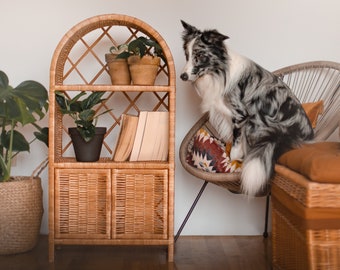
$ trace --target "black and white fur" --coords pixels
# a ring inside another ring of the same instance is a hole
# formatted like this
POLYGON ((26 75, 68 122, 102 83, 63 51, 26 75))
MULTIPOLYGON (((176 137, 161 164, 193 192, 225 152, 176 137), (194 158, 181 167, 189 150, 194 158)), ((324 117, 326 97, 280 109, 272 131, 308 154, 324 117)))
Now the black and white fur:
POLYGON ((224 41, 229 38, 215 30, 200 31, 195 27, 181 21, 184 28, 183 37, 183 46, 187 62, 181 75, 181 79, 185 81, 192 81, 202 101, 201 105, 203 112, 209 112, 209 120, 219 133, 220 137, 225 140, 232 140, 233 144, 231 152, 231 159, 244 159, 241 176, 241 185, 244 193, 253 196, 262 190, 269 182, 274 172, 274 165, 280 155, 286 151, 299 145, 313 138, 313 129, 300 103, 289 88, 283 81, 273 74, 247 58, 237 54, 225 46, 224 41))

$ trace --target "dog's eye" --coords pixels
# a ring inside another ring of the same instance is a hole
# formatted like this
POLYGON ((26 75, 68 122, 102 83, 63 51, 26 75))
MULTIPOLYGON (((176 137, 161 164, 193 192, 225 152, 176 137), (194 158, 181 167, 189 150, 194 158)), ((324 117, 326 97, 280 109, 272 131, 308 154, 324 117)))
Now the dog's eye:
POLYGON ((200 61, 204 63, 208 62, 209 58, 205 55, 201 55, 200 57, 200 61))
POLYGON ((208 56, 207 56, 203 53, 201 53, 197 55, 197 57, 199 62, 204 63, 208 62, 209 59, 208 56))

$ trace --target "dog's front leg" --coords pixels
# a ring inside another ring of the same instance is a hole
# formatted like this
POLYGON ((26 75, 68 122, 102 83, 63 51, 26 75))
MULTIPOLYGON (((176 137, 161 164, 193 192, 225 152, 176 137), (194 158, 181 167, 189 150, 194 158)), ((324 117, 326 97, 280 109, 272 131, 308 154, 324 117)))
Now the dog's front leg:
POLYGON ((242 128, 239 128, 235 127, 233 131, 233 141, 231 150, 230 155, 230 159, 233 160, 242 160, 244 156, 245 153, 244 152, 243 141, 242 128))
POLYGON ((233 111, 233 122, 234 126, 233 133, 233 141, 231 150, 230 155, 230 159, 233 160, 240 160, 244 158, 245 153, 246 149, 245 144, 244 130, 244 126, 247 120, 248 114, 246 109, 241 102, 235 103, 234 101, 233 106, 234 110, 233 111))

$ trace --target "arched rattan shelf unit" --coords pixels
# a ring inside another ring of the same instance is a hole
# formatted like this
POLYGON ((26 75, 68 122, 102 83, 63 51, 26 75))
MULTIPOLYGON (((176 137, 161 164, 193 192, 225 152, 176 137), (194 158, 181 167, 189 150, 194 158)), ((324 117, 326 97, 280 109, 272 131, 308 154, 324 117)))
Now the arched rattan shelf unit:
POLYGON ((173 235, 174 162, 175 94, 175 69, 170 49, 160 34, 148 24, 131 16, 116 14, 107 14, 86 19, 73 27, 64 35, 56 48, 51 62, 50 75, 49 188, 49 260, 54 261, 55 245, 155 245, 168 247, 168 260, 173 261, 174 244, 173 235), (103 102, 97 110, 114 108, 105 121, 108 129, 104 143, 105 155, 97 162, 77 162, 72 154, 69 137, 67 133, 67 125, 56 104, 55 91, 62 91, 70 95, 83 91, 105 91, 107 100, 103 102), (111 158, 117 137, 122 114, 132 113, 137 114, 143 110, 157 111, 164 110, 169 112, 169 152, 167 161, 113 162, 111 158), (129 42, 139 36, 146 36, 158 41, 167 60, 159 65, 158 80, 155 85, 111 85, 106 63, 104 61, 104 54, 114 44, 129 42))

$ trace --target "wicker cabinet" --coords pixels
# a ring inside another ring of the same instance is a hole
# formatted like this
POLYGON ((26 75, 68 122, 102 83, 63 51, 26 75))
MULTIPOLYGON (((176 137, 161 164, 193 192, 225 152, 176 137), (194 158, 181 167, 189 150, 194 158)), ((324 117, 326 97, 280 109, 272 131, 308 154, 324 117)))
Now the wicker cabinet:
POLYGON ((173 228, 174 164, 175 89, 175 70, 171 53, 166 43, 156 30, 138 19, 126 15, 110 14, 93 17, 80 22, 64 35, 54 53, 51 65, 50 76, 49 187, 49 261, 54 261, 55 245, 155 245, 168 247, 168 260, 172 262, 174 249, 173 228), (141 110, 169 112, 169 152, 167 161, 116 162, 112 160, 120 128, 122 114, 128 113, 137 115, 141 110), (97 126, 106 126, 108 131, 105 137, 100 160, 96 162, 76 162, 72 146, 67 130, 74 125, 71 120, 61 114, 55 100, 55 91, 64 91, 69 98, 83 91, 105 91, 105 100, 97 109, 104 111, 112 109, 109 113, 102 115, 97 126), (161 62, 155 85, 149 86, 127 85, 112 85, 105 60, 105 55, 113 44, 117 45, 129 41, 139 36, 147 36, 156 40, 162 47, 167 61, 161 62))

